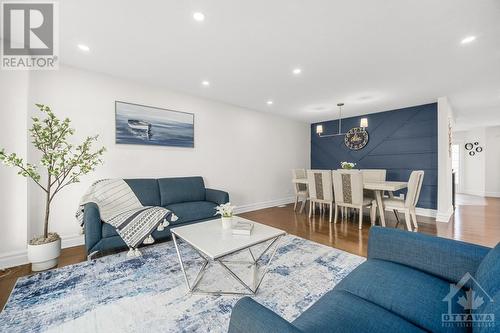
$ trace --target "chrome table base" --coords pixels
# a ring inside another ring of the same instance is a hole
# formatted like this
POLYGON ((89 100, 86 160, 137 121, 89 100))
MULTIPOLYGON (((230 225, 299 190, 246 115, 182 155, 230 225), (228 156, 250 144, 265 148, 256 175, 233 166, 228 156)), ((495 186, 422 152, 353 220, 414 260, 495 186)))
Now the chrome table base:
MULTIPOLYGON (((275 254, 282 236, 281 235, 272 239, 270 243, 260 255, 256 259, 250 247, 246 249, 238 250, 213 260, 208 258, 197 249, 188 243, 187 244, 196 251, 203 261, 203 263, 194 280, 191 284, 189 280, 178 244, 178 236, 172 233, 172 236, 187 288, 189 293, 209 295, 248 295, 252 296, 256 294, 263 280, 269 269, 270 264, 275 254), (198 287, 203 276, 207 270, 207 266, 211 261, 218 263, 224 270, 230 276, 242 286, 245 288, 246 292, 234 291, 218 291, 202 290, 198 287), (231 263, 236 264, 250 264, 252 267, 252 286, 250 286, 246 283, 232 270, 227 266, 231 263), (226 257, 245 250, 249 251, 252 261, 236 261, 224 260, 226 257), (272 248, 272 253, 263 265, 259 263, 264 255, 270 251, 272 248), (263 272, 259 279, 258 275, 258 267, 263 267, 263 272)), ((261 244, 270 240, 267 240, 252 246, 261 244)))

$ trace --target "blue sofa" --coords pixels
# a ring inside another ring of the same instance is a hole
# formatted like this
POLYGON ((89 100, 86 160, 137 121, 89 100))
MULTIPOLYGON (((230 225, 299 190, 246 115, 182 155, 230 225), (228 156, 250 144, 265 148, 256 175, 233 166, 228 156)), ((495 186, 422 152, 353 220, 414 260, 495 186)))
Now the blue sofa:
MULTIPOLYGON (((229 202, 229 196, 227 192, 205 188, 203 177, 184 177, 180 178, 144 179, 124 179, 144 206, 164 206, 178 216, 178 220, 172 223, 162 231, 155 231, 152 236, 158 240, 170 238, 170 228, 181 225, 185 225, 213 219, 217 205, 229 202)), ((116 231, 114 227, 101 221, 98 206, 94 203, 87 203, 84 208, 85 246, 88 254, 99 252, 126 248, 126 245, 116 231)))
POLYGON ((494 249, 462 242, 394 229, 372 227, 369 234, 368 260, 356 268, 345 278, 291 323, 248 297, 240 299, 233 308, 229 328, 229 333, 255 333, 278 332, 282 333, 321 332, 407 332, 457 332, 464 331, 485 332, 500 332, 500 242, 494 249), (462 327, 447 322, 443 325, 443 315, 449 314, 448 301, 451 307, 451 313, 467 313, 487 315, 496 317, 491 328, 491 322, 483 323, 476 322, 472 328, 462 327), (468 312, 456 302, 464 295, 463 289, 472 287, 476 294, 484 300, 483 304, 468 312), (459 290, 450 288, 450 283, 458 283, 461 279, 466 287, 459 290), (466 273, 470 273, 474 278, 470 279, 466 273))

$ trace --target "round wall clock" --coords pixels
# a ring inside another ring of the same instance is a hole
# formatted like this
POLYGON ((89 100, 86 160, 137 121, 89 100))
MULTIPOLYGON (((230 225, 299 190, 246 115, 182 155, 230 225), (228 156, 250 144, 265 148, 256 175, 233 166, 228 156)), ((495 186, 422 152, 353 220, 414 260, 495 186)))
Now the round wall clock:
POLYGON ((359 150, 366 146, 368 142, 369 138, 368 132, 364 129, 360 127, 356 127, 351 129, 346 133, 344 139, 345 146, 352 150, 359 150))
POLYGON ((473 144, 471 143, 466 143, 465 146, 466 151, 467 150, 471 150, 473 148, 473 144))

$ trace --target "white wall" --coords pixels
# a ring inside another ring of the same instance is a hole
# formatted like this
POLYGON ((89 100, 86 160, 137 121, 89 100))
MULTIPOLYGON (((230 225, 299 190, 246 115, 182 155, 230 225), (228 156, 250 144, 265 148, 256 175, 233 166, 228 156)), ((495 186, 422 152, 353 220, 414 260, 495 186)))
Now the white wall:
POLYGON ((461 178, 462 186, 459 187, 462 193, 481 196, 487 196, 500 197, 500 125, 493 127, 482 127, 454 133, 454 141, 460 144, 460 149, 463 156, 461 160, 462 164, 461 178), (477 142, 483 148, 483 152, 470 156, 463 146, 470 142, 472 143, 477 142))
MULTIPOLYGON (((0 269, 4 266, 10 266, 11 260, 25 260, 25 250, 27 239, 27 180, 17 175, 17 170, 0 165, 0 269)), ((0 75, 0 123, 2 127, 0 131, 0 148, 4 148, 9 153, 14 152, 26 158, 27 144, 27 115, 28 83, 29 79, 28 72, 10 71, 3 71, 0 75)))
POLYGON ((452 201, 452 181, 451 177, 452 173, 452 163, 449 148, 449 124, 453 125, 453 111, 447 97, 440 97, 438 100, 438 196, 436 221, 443 222, 448 222, 453 212, 452 201))
POLYGON ((485 165, 485 195, 493 197, 500 197, 500 126, 493 127, 486 127, 486 141, 485 154, 486 158, 485 165))
MULTIPOLYGON (((96 172, 83 178, 81 183, 67 188, 54 201, 51 219, 51 229, 60 233, 68 246, 79 242, 79 228, 73 217, 81 196, 93 180, 108 177, 165 177, 199 175, 203 176, 208 187, 226 190, 230 193, 231 202, 245 209, 249 209, 281 203, 292 196, 291 175, 292 168, 309 166, 310 150, 310 139, 309 124, 269 114, 249 110, 183 94, 67 67, 61 67, 60 71, 38 71, 33 73, 30 82, 30 104, 39 103, 49 104, 59 117, 69 117, 76 131, 76 137, 81 140, 84 136, 100 134, 99 143, 107 148, 104 158, 105 164, 99 167, 96 172), (114 103, 117 100, 195 113, 195 148, 179 148, 133 145, 115 145, 114 103)), ((41 230, 43 216, 42 193, 30 186, 30 221, 33 225, 32 232, 41 230)), ((36 155, 32 149, 29 154, 31 159, 36 155)), ((31 108, 30 113, 35 112, 35 108, 31 108)))

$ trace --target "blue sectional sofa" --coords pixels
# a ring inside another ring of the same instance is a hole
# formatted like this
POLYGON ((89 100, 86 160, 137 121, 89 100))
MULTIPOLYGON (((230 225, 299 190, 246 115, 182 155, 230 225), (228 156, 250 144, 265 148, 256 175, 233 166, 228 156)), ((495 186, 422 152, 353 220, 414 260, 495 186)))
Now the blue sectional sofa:
POLYGON ((464 331, 483 332, 500 332, 500 242, 494 249, 462 242, 394 229, 372 227, 369 234, 368 260, 359 266, 331 290, 305 311, 291 323, 248 297, 240 299, 233 308, 229 328, 229 333, 255 333, 278 332, 282 333, 321 332, 385 332, 460 332, 464 331), (464 297, 464 290, 471 287, 483 302, 473 310, 465 310, 459 303, 460 297, 464 297), (485 322, 476 321, 471 328, 459 323, 449 323, 450 314, 463 314, 482 315, 485 322), (460 289, 451 288, 450 283, 456 284, 460 282, 465 283, 465 287, 460 289))
MULTIPOLYGON (((153 237, 158 240, 170 237, 170 228, 181 225, 196 223, 214 218, 215 209, 217 205, 229 202, 229 196, 227 192, 205 188, 203 177, 183 177, 181 178, 143 179, 129 179, 125 180, 144 206, 160 206, 165 207, 175 213, 179 219, 163 230, 154 232, 153 237)), ((116 231, 114 227, 101 221, 98 206, 94 203, 85 204, 84 213, 85 245, 88 254, 105 251, 126 248, 126 245, 116 231)))

